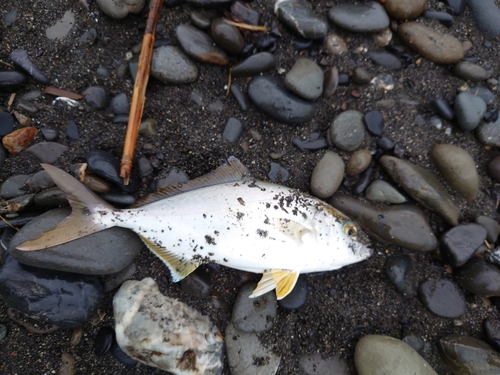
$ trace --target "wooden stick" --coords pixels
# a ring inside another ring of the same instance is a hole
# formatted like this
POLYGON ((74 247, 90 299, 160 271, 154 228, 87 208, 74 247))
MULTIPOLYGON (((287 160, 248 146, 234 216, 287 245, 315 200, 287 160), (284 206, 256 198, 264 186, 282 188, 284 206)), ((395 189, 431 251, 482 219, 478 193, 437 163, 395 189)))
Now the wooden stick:
POLYGON ((124 184, 128 185, 131 173, 133 160, 138 133, 144 107, 145 99, 145 94, 149 77, 157 24, 160 16, 163 0, 152 0, 144 34, 135 83, 133 93, 128 123, 122 158, 121 162, 120 175, 124 180, 124 184))

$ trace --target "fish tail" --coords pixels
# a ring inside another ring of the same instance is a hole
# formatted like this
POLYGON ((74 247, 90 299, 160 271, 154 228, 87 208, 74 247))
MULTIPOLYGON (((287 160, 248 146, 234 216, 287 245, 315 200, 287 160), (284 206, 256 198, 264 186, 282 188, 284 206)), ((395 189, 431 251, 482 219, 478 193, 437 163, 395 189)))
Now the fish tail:
POLYGON ((72 214, 55 227, 36 238, 23 243, 16 248, 19 250, 28 251, 44 249, 62 244, 103 230, 114 226, 113 223, 95 219, 95 215, 101 213, 100 217, 107 211, 111 210, 114 208, 98 196, 69 174, 54 166, 47 164, 41 164, 43 168, 47 171, 59 188, 65 193, 72 208, 72 214))

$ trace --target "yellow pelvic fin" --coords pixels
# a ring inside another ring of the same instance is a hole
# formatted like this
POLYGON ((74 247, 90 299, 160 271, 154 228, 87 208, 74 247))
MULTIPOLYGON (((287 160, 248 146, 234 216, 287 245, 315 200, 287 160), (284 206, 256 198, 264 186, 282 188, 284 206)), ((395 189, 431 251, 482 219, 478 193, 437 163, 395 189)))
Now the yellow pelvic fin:
POLYGON ((263 275, 256 288, 250 296, 250 298, 254 298, 262 295, 276 288, 277 299, 280 300, 287 296, 293 289, 296 283, 300 273, 298 271, 280 270, 271 270, 269 271, 265 271, 263 275))
POLYGON ((158 245, 150 240, 146 238, 141 235, 139 235, 142 240, 150 250, 164 262, 167 266, 171 272, 173 281, 176 282, 180 281, 194 271, 201 263, 201 261, 188 260, 158 245))

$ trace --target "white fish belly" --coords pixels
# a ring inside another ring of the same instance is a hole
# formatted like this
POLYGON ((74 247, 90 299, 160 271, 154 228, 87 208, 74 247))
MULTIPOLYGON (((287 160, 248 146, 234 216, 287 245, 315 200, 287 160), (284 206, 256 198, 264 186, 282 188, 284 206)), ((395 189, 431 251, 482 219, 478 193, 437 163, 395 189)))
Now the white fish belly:
POLYGON ((338 238, 328 238, 317 226, 332 225, 332 215, 321 208, 323 204, 318 200, 282 186, 260 182, 245 182, 224 184, 197 190, 172 197, 132 210, 115 211, 114 215, 120 222, 119 226, 130 228, 147 239, 168 250, 188 259, 197 259, 207 262, 215 262, 230 267, 253 272, 260 272, 271 269, 282 269, 309 272, 329 270, 345 265, 333 266, 330 260, 332 251, 346 252, 340 246, 347 246, 342 240, 342 230, 335 216, 333 222, 338 225, 338 238))

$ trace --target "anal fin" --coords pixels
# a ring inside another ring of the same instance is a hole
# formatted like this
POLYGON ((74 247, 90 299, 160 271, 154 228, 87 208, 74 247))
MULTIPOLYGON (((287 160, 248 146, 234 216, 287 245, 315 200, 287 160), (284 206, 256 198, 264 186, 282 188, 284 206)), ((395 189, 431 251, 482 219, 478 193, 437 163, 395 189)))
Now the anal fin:
POLYGON ((277 299, 280 300, 287 296, 293 289, 296 283, 299 276, 299 271, 281 270, 275 270, 264 271, 263 275, 256 288, 250 296, 250 298, 254 298, 262 295, 276 288, 277 299))
POLYGON ((140 235, 140 237, 149 249, 165 263, 171 272, 173 281, 176 282, 180 281, 194 271, 202 263, 191 260, 188 260, 158 245, 152 241, 140 235))

